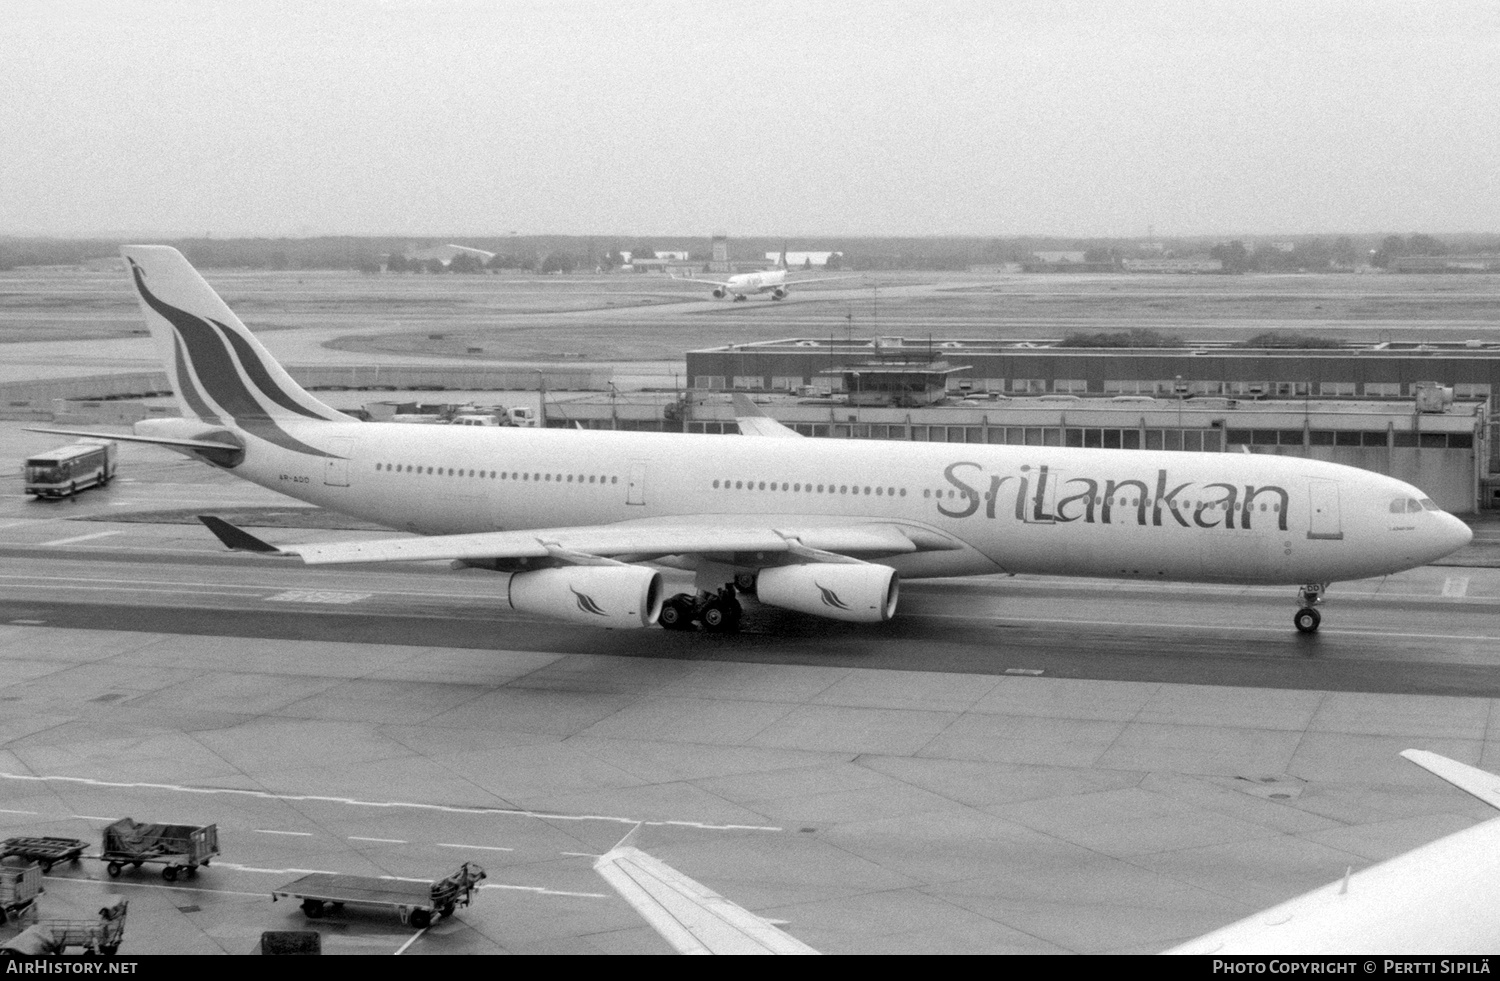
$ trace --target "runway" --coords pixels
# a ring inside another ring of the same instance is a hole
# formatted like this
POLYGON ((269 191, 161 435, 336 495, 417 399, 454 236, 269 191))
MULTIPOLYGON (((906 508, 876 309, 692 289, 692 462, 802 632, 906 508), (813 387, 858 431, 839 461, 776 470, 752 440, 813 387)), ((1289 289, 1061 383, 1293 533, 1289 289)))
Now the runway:
MULTIPOLYGON (((739 636, 590 631, 506 611, 497 576, 424 565, 348 570, 226 553, 199 524, 116 520, 165 509, 287 509, 284 499, 157 451, 130 447, 129 479, 61 504, 31 504, 0 482, 0 834, 65 834, 94 842, 114 818, 218 824, 223 855, 195 879, 167 884, 148 867, 110 880, 96 860, 55 868, 47 882, 47 915, 94 910, 115 895, 132 901, 124 951, 247 953, 265 930, 317 928, 327 953, 664 952, 667 948, 590 869, 591 860, 637 826, 634 843, 829 953, 1155 951, 1491 815, 1482 805, 1395 757, 1411 745, 1497 769, 1500 569, 1450 565, 1333 587, 1317 637, 1298 636, 1289 624, 1294 590, 1008 577, 904 584, 899 618, 881 627, 851 627, 759 608, 739 636), (490 871, 474 905, 422 932, 386 913, 353 909, 315 923, 268 891, 308 870, 431 879, 470 859, 490 871)), ((370 531, 256 528, 277 542, 371 536, 370 531)), ((0 450, 21 444, 9 423, 0 450)))

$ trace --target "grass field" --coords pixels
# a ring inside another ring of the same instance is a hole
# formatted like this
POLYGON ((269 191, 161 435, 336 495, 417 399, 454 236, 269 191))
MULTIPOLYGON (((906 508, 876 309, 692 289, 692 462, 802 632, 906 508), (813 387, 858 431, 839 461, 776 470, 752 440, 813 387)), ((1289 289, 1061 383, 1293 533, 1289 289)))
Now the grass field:
MULTIPOLYGON (((1286 275, 1263 276, 1017 275, 882 273, 863 283, 797 289, 788 301, 706 302, 706 289, 644 276, 386 275, 328 272, 254 272, 208 270, 206 276, 254 330, 322 329, 325 344, 345 350, 449 356, 460 360, 616 361, 673 359, 692 348, 792 337, 897 334, 913 337, 1041 338, 1142 327, 1185 339, 1212 337, 1240 340, 1271 329, 1355 340, 1492 338, 1500 322, 1500 276, 1286 275)), ((0 343, 127 337, 144 332, 124 273, 24 268, 0 274, 0 343)))

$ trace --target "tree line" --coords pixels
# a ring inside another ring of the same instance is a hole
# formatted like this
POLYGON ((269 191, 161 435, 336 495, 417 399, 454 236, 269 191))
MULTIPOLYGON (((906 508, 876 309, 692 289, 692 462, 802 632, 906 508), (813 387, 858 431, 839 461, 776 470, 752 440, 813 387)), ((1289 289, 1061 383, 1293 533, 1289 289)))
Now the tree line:
MULTIPOLYGON (((1138 239, 1085 239, 1036 236, 1004 237, 922 237, 736 238, 729 241, 731 261, 761 260, 784 250, 842 252, 831 267, 862 271, 962 271, 974 266, 1031 261, 1037 251, 1079 251, 1091 262, 1118 262, 1126 258, 1211 257, 1221 259, 1227 272, 1323 271, 1365 264, 1384 267, 1400 256, 1500 252, 1500 239, 1493 235, 1460 234, 1437 237, 1421 233, 1407 235, 1292 236, 1255 242, 1204 237, 1165 239, 1149 245, 1138 239)), ((538 236, 420 238, 398 237, 345 237, 220 239, 204 237, 167 240, 199 267, 280 270, 345 270, 419 272, 473 272, 511 270, 543 273, 608 271, 622 266, 627 252, 632 259, 656 257, 661 252, 686 253, 690 262, 709 264, 712 245, 706 237, 538 236), (450 264, 407 260, 408 252, 453 243, 496 253, 489 261, 466 253, 450 264)), ((73 265, 117 255, 121 240, 0 237, 0 269, 48 265, 73 265)))

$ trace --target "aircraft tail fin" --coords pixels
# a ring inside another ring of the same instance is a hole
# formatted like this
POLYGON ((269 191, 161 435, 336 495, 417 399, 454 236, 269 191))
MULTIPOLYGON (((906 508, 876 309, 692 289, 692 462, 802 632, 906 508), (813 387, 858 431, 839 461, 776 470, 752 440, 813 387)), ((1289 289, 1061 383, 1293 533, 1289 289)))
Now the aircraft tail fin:
POLYGON ((257 428, 274 421, 353 421, 350 417, 320 402, 297 384, 178 250, 165 246, 124 246, 121 250, 129 269, 147 327, 155 340, 184 417, 214 424, 257 428))
POLYGON ((1401 752, 1401 756, 1434 774, 1449 783, 1495 808, 1500 809, 1500 776, 1456 761, 1429 751, 1408 749, 1401 752))
POLYGON ((736 420, 742 434, 778 438, 803 438, 801 433, 776 421, 753 403, 747 395, 736 393, 732 397, 736 420))

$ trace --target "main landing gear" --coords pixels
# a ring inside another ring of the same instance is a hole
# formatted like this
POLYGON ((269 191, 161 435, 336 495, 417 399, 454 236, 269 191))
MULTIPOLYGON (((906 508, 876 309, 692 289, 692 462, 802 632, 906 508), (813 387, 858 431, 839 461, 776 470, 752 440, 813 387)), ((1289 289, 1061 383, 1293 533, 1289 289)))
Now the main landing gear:
POLYGON ((663 628, 669 630, 692 630, 695 622, 700 623, 705 631, 717 633, 735 633, 739 631, 742 611, 741 605, 736 597, 734 584, 727 584, 715 593, 701 593, 696 596, 684 593, 669 598, 663 604, 658 621, 663 628))
POLYGON ((1294 616, 1294 625, 1300 633, 1311 634, 1318 630, 1321 620, 1321 615, 1315 607, 1321 602, 1326 589, 1326 584, 1306 584, 1300 589, 1298 599, 1300 607, 1294 616))

